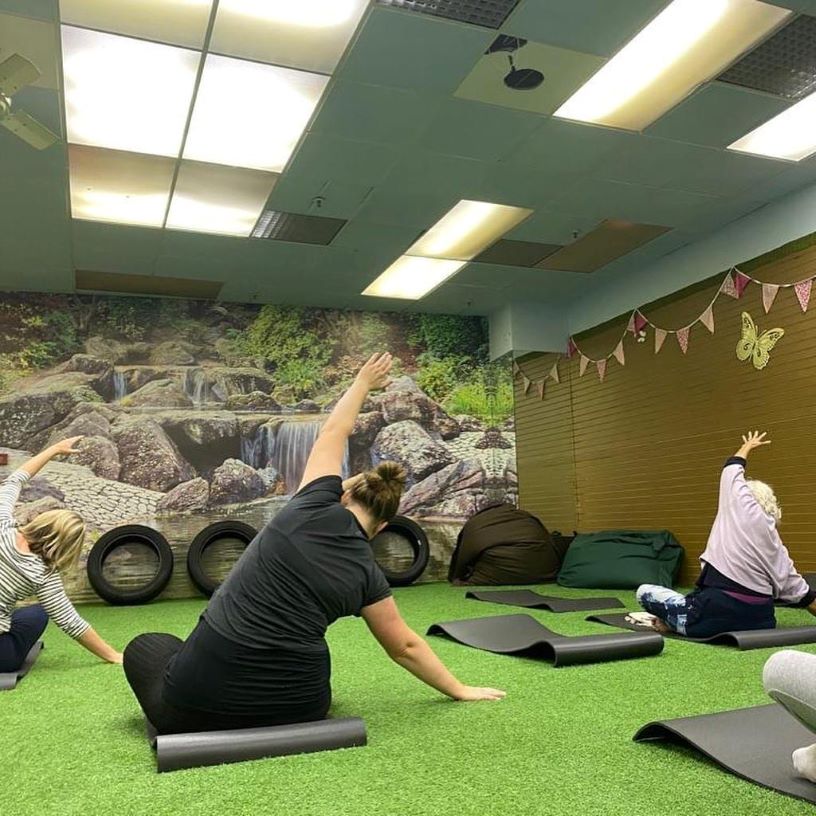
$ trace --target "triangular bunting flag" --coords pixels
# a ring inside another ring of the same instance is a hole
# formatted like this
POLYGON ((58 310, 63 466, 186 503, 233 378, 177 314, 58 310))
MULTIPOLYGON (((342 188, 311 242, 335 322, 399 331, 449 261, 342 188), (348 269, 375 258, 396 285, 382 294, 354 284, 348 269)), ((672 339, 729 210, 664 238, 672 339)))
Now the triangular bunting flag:
POLYGON ((600 360, 596 361, 596 366, 598 373, 600 381, 604 380, 607 364, 607 360, 605 359, 600 360))
POLYGON ((560 379, 557 360, 553 366, 548 376, 556 382, 556 383, 560 383, 560 379))
POLYGON ((638 311, 636 311, 634 317, 634 324, 635 334, 637 334, 645 328, 648 324, 648 320, 638 311))
POLYGON ((764 310, 766 314, 770 311, 780 287, 774 284, 762 283, 762 297, 764 310))
POLYGON ((523 391, 525 395, 528 394, 530 388, 532 383, 531 382, 526 376, 523 376, 523 391))
POLYGON ((801 308, 803 312, 806 312, 808 307, 811 293, 812 283, 812 279, 800 282, 794 285, 795 292, 801 308))
POLYGON ((571 359, 577 351, 577 346, 571 336, 568 343, 567 351, 566 355, 568 359, 571 359))
POLYGON ((637 333, 635 326, 635 318, 636 312, 633 312, 629 320, 627 327, 627 331, 633 334, 637 333))
POLYGON ((751 281, 750 277, 738 271, 736 271, 734 282, 738 298, 741 297, 746 287, 751 281))
POLYGON ((688 349, 690 328, 686 327, 676 330, 676 337, 679 345, 683 353, 686 354, 688 349))
POLYGON ((729 272, 722 284, 720 290, 722 293, 736 299, 739 298, 739 294, 736 288, 733 277, 731 272, 729 272))
POLYGON ((699 319, 712 335, 715 331, 713 309, 713 304, 710 304, 699 319))
POLYGON ((615 348, 613 354, 615 358, 621 366, 625 365, 625 357, 624 353, 623 340, 621 340, 615 348))
POLYGON ((538 394, 540 399, 543 400, 545 392, 545 385, 544 381, 543 381, 536 384, 538 394))
POLYGON ((667 333, 665 330, 659 328, 655 328, 655 354, 659 353, 665 340, 667 333))
POLYGON ((514 377, 518 377, 519 373, 520 373, 520 369, 517 363, 514 360, 512 367, 512 369, 514 377))
POLYGON ((590 359, 586 357, 582 354, 580 358, 579 367, 579 376, 583 376, 585 373, 590 359))

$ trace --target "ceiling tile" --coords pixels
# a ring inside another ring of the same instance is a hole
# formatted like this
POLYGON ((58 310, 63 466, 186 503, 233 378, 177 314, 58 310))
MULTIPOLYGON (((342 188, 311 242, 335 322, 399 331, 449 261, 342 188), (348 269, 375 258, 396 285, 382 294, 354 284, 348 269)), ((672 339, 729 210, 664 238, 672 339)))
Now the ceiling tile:
POLYGON ((268 206, 273 209, 338 218, 350 219, 369 196, 372 188, 368 185, 322 179, 315 177, 292 176, 287 172, 278 181, 268 202, 268 206))
POLYGON ((73 250, 73 261, 77 268, 92 269, 133 274, 153 274, 163 238, 161 229, 149 229, 140 227, 76 220, 72 224, 73 250))
POLYGON ((478 160, 447 155, 420 150, 406 151, 387 177, 385 187, 401 194, 422 194, 432 190, 437 194, 445 194, 458 199, 462 198, 481 199, 485 175, 492 165, 478 160))
POLYGON ((56 21, 59 17, 58 4, 58 0, 0 0, 0 12, 7 12, 33 18, 52 21, 56 21))
POLYGON ((426 194, 404 194, 387 189, 377 189, 369 196, 357 215, 360 220, 375 223, 399 225, 415 225, 426 230, 459 200, 458 196, 426 194))
POLYGON ((573 241, 581 234, 593 228, 599 219, 594 216, 588 216, 565 212, 561 210, 550 210, 538 209, 524 223, 506 236, 514 240, 534 241, 544 243, 564 245, 573 241))
POLYGON ((55 26, 51 23, 14 15, 0 14, 0 63, 16 53, 30 61, 42 74, 31 86, 45 88, 56 90, 59 86, 57 58, 57 37, 55 26))

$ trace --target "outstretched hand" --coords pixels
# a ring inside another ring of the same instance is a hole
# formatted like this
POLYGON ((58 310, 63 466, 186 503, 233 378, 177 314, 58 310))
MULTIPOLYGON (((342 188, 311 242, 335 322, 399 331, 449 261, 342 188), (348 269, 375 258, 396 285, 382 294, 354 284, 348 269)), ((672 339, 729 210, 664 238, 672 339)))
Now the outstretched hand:
POLYGON ((754 449, 758 447, 771 444, 771 441, 765 438, 768 432, 750 431, 741 437, 743 444, 738 453, 739 456, 745 457, 754 449))
POLYGON ((389 381, 389 375, 393 365, 393 359, 391 354, 386 352, 381 354, 374 354, 362 367, 357 375, 357 380, 365 385, 369 391, 385 387, 389 381))
POLYGON ((505 691, 490 688, 463 686, 459 692, 453 697, 457 701, 467 702, 474 701, 496 701, 502 699, 507 695, 505 691))
POLYGON ((54 444, 52 448, 54 455, 66 455, 79 452, 79 450, 76 446, 83 436, 79 435, 62 440, 54 444))

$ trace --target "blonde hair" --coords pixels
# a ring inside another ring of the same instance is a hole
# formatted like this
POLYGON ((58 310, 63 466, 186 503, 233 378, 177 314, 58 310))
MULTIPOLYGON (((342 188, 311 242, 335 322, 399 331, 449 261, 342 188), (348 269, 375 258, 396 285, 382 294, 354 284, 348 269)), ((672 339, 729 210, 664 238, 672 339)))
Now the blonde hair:
POLYGON ((43 512, 28 523, 18 529, 26 540, 32 553, 38 555, 51 570, 58 571, 71 566, 78 560, 86 533, 84 521, 78 514, 70 510, 60 509, 43 512))
POLYGON ((780 523, 782 516, 782 511, 779 506, 777 498, 771 486, 763 482, 756 480, 746 480, 747 484, 757 502, 764 511, 773 518, 776 524, 780 523))
POLYGON ((397 513, 402 493, 406 480, 406 473, 403 467, 392 461, 381 462, 375 469, 364 472, 350 490, 351 498, 366 508, 373 517, 377 523, 390 521, 397 513))

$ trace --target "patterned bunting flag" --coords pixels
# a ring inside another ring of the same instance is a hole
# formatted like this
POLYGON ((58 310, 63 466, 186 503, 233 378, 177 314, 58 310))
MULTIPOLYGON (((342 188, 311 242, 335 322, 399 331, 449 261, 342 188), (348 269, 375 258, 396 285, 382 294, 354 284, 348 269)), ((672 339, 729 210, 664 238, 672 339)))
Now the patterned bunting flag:
POLYGON ((712 335, 715 331, 713 310, 713 304, 710 304, 699 319, 712 335))
POLYGON ((637 310, 634 315, 634 327, 636 335, 640 333, 648 324, 648 320, 637 310))
POLYGON ((542 380, 542 382, 537 383, 537 390, 540 400, 544 400, 545 388, 545 384, 542 380))
POLYGON ((585 373, 589 362, 589 358, 588 358, 582 354, 580 358, 579 367, 579 376, 583 376, 585 373))
POLYGON ((621 340, 615 348, 613 354, 615 358, 621 366, 625 366, 625 357, 624 353, 623 340, 621 340))
POLYGON ((689 339, 690 327, 684 327, 676 331, 676 337, 683 354, 686 354, 688 349, 689 339))
POLYGON ((596 361, 596 366, 598 373, 601 383, 604 379, 607 365, 607 359, 604 359, 596 361))
POLYGON ((567 353, 566 355, 568 359, 571 359, 577 351, 577 346, 571 336, 568 342, 567 353))
POLYGON ((558 362, 556 361, 553 366, 548 376, 556 382, 556 383, 560 383, 560 379, 558 367, 558 362))
POLYGON ((629 320, 627 327, 627 331, 633 334, 637 333, 635 326, 635 318, 636 312, 633 312, 629 320))
POLYGON ((797 283, 794 287, 798 301, 803 312, 806 312, 808 307, 811 293, 812 283, 812 279, 811 279, 797 283))
POLYGON ((751 282, 751 278, 749 276, 745 275, 739 271, 736 271, 734 282, 737 295, 737 299, 741 297, 747 285, 751 282))
POLYGON ((733 277, 731 272, 729 272, 722 284, 720 290, 722 293, 736 299, 739 298, 739 294, 736 288, 733 277))
POLYGON ((762 283, 762 297, 764 310, 766 314, 770 311, 780 287, 774 284, 762 283))
POLYGON ((655 327, 655 354, 659 353, 665 340, 667 333, 665 330, 655 327))
POLYGON ((525 395, 527 395, 532 384, 530 379, 523 375, 523 391, 525 395))

